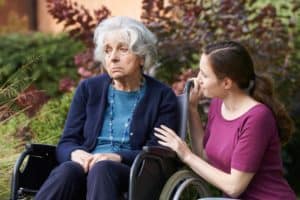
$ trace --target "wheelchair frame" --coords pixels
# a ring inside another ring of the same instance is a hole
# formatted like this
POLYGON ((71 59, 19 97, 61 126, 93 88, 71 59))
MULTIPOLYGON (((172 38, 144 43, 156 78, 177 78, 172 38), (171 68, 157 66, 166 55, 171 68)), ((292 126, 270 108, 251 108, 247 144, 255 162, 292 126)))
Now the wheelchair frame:
MULTIPOLYGON (((128 194, 125 195, 125 199, 134 200, 152 200, 159 199, 163 200, 172 199, 179 199, 180 193, 191 184, 200 183, 201 189, 199 192, 200 196, 204 197, 209 195, 205 182, 198 176, 191 172, 181 171, 177 172, 183 165, 176 156, 176 153, 165 147, 159 146, 145 146, 135 159, 131 168, 128 194), (173 192, 177 187, 181 192, 173 192), (177 177, 175 182, 173 176, 177 177), (181 174, 178 181, 178 174, 181 174), (171 176, 173 177, 169 180, 168 180, 171 176), (163 194, 168 194, 167 196, 163 194)), ((55 146, 42 144, 27 144, 24 151, 20 155, 15 164, 12 176, 11 185, 11 191, 10 200, 24 199, 27 196, 34 195, 38 191, 42 184, 47 178, 53 168, 58 165, 55 154, 55 146)), ((189 92, 192 85, 192 81, 187 81, 183 94, 177 96, 178 105, 180 116, 180 122, 178 134, 182 139, 185 139, 187 130, 189 92)))

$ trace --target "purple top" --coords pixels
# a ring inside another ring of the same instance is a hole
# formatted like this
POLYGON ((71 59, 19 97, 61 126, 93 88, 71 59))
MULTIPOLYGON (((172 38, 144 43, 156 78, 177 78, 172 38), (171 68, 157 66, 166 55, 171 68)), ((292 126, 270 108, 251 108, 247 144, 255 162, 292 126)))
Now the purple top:
POLYGON ((209 163, 215 167, 229 174, 232 168, 240 171, 256 173, 244 192, 239 198, 245 200, 250 199, 252 200, 257 199, 280 200, 284 199, 293 200, 297 198, 283 176, 283 169, 281 157, 281 147, 276 122, 271 110, 263 104, 259 104, 255 106, 238 118, 231 120, 225 120, 221 114, 222 99, 213 99, 210 106, 207 125, 203 142, 209 163))

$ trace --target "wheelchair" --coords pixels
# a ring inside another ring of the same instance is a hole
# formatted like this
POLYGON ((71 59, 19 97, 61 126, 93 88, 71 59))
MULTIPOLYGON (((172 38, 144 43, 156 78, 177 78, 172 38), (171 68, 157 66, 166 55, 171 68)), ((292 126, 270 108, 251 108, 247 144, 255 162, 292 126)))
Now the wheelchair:
MULTIPOLYGON (((144 146, 142 151, 136 157, 131 167, 128 193, 124 194, 124 199, 135 200, 176 200, 180 199, 183 192, 190 187, 195 187, 197 198, 206 197, 210 195, 207 185, 205 181, 188 169, 182 169, 184 166, 177 157, 176 153, 165 147, 159 146, 144 146)), ((24 150, 16 161, 12 175, 10 200, 14 200, 27 199, 35 195, 54 167, 58 165, 55 154, 55 146, 42 144, 27 144, 24 150)), ((188 114, 188 101, 190 88, 192 87, 192 81, 187 81, 183 93, 177 96, 178 105, 180 116, 180 122, 178 134, 181 138, 185 139, 187 130, 188 114)))

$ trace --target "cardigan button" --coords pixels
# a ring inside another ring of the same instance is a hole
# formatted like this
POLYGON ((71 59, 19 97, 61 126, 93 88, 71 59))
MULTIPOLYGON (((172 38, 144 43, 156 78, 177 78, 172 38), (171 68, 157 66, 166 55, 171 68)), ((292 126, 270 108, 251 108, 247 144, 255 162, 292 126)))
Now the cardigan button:
POLYGON ((131 133, 128 135, 133 136, 133 132, 129 132, 131 133))

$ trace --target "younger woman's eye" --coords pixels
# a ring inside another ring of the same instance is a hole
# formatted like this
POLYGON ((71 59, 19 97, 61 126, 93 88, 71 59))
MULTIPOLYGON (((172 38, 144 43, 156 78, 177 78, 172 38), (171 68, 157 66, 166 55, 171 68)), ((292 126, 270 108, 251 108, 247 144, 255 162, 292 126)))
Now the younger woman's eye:
POLYGON ((203 78, 207 78, 207 75, 201 70, 200 69, 200 74, 203 78))

